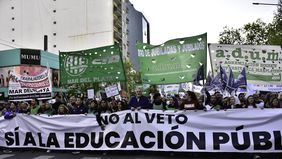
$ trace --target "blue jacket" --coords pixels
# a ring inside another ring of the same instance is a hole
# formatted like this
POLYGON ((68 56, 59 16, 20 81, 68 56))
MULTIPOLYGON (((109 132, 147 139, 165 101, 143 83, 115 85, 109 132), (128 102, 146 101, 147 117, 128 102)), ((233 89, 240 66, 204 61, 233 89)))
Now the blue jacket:
POLYGON ((73 107, 71 111, 71 114, 84 114, 88 112, 87 108, 83 105, 82 105, 78 107, 77 106, 73 107))
POLYGON ((141 109, 152 109, 152 105, 149 100, 146 96, 141 96, 139 99, 139 101, 136 96, 135 96, 131 98, 129 102, 129 107, 132 108, 130 107, 138 108, 136 107, 141 107, 141 109))

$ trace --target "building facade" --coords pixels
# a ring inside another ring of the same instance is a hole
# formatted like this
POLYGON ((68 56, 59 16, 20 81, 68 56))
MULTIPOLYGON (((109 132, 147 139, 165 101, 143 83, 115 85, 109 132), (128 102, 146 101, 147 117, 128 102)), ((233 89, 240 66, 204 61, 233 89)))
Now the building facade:
POLYGON ((0 24, 0 50, 20 48, 27 48, 44 50, 54 53, 61 51, 73 51, 99 47, 119 43, 122 48, 124 57, 130 59, 134 65, 138 69, 137 51, 135 47, 136 41, 149 42, 149 23, 141 13, 135 10, 132 4, 127 0, 41 0, 31 0, 27 1, 21 0, 0 0, 0 21, 5 23, 0 24), (44 48, 44 36, 47 42, 44 48))
POLYGON ((133 5, 127 0, 125 0, 123 4, 123 12, 122 21, 126 23, 123 26, 123 51, 131 61, 133 65, 135 70, 139 70, 139 65, 138 56, 137 52, 136 45, 137 42, 150 43, 150 34, 149 23, 143 14, 135 9, 133 5))

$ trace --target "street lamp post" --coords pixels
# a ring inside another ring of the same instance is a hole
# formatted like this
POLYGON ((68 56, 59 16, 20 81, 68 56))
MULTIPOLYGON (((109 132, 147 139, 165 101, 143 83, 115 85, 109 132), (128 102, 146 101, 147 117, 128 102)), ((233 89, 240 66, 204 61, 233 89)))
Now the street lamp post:
POLYGON ((270 5, 279 6, 279 4, 269 3, 251 3, 254 5, 270 5))

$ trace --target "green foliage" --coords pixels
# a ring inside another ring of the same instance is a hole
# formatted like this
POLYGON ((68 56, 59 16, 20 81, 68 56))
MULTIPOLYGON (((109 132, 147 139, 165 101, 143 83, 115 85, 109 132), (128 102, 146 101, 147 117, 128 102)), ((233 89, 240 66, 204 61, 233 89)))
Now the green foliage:
POLYGON ((254 22, 245 24, 242 28, 232 28, 234 27, 228 28, 229 27, 225 26, 223 32, 220 33, 220 37, 219 42, 221 44, 252 44, 257 45, 266 44, 268 40, 268 26, 264 22, 259 19, 258 19, 254 22))
POLYGON ((243 28, 243 36, 245 37, 245 41, 244 44, 250 44, 259 45, 266 44, 268 40, 268 26, 264 22, 259 19, 258 19, 254 22, 245 24, 243 28))
POLYGON ((241 29, 234 29, 233 27, 229 28, 226 26, 222 29, 224 29, 224 31, 220 33, 220 38, 219 43, 222 44, 243 44, 244 40, 241 35, 241 29))
POLYGON ((279 3, 277 11, 274 16, 273 21, 270 25, 269 28, 269 32, 268 43, 274 45, 282 45, 282 0, 280 0, 279 3))
POLYGON ((140 72, 137 72, 137 71, 133 69, 133 65, 129 60, 125 60, 124 67, 125 67, 126 77, 127 90, 130 94, 134 93, 135 88, 136 86, 141 84, 141 76, 140 72))
POLYGON ((277 8, 277 13, 274 14, 273 22, 269 24, 267 24, 261 20, 259 19, 258 19, 254 22, 248 23, 243 26, 244 27, 238 28, 234 28, 232 27, 230 28, 226 26, 224 27, 222 32, 218 35, 220 36, 219 43, 222 44, 238 44, 259 45, 267 44, 272 45, 282 45, 282 0, 279 0, 278 9, 277 8))

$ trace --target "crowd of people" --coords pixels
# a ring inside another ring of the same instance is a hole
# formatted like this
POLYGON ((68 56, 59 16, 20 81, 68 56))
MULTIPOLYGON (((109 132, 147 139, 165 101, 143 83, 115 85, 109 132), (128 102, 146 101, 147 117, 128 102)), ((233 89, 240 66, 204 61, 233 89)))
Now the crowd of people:
POLYGON ((213 109, 218 110, 222 109, 251 108, 282 108, 282 93, 273 93, 255 94, 247 96, 245 93, 241 93, 237 96, 232 96, 224 97, 219 91, 211 95, 207 90, 202 96, 188 90, 182 98, 178 95, 170 95, 164 96, 157 92, 149 96, 144 96, 142 93, 142 88, 136 88, 136 94, 129 100, 126 98, 119 99, 111 98, 99 99, 101 100, 81 98, 74 96, 67 98, 60 95, 56 95, 53 103, 46 100, 39 103, 37 100, 33 99, 29 102, 8 102, 0 104, 0 115, 5 117, 5 119, 12 119, 17 113, 32 114, 62 115, 71 114, 92 114, 99 115, 103 113, 111 113, 129 109, 134 110, 145 109, 168 110, 209 110, 213 109))
POLYGON ((126 110, 131 110, 133 111, 142 109, 169 110, 179 111, 194 110, 194 111, 201 110, 205 111, 214 110, 240 109, 258 108, 262 109, 267 108, 282 108, 282 93, 262 93, 250 95, 247 96, 245 93, 241 93, 237 96, 230 96, 224 97, 222 93, 218 92, 211 94, 207 91, 203 94, 197 94, 188 90, 182 98, 178 94, 174 95, 168 95, 164 96, 158 92, 154 93, 149 96, 144 96, 142 88, 137 88, 134 96, 129 99, 125 98, 120 99, 110 98, 103 98, 99 100, 93 99, 81 98, 73 95, 73 96, 68 97, 60 95, 56 95, 54 100, 39 101, 33 99, 27 103, 26 101, 20 102, 11 102, 0 103, 0 116, 4 116, 5 119, 11 119, 20 113, 37 115, 44 114, 49 116, 56 115, 81 114, 91 114, 95 115, 98 123, 102 130, 105 130, 105 124, 102 119, 101 114, 106 113, 111 113, 126 110))

